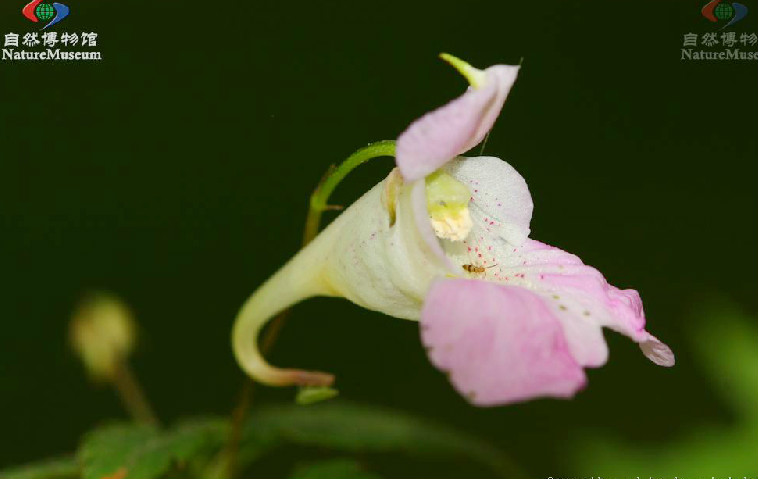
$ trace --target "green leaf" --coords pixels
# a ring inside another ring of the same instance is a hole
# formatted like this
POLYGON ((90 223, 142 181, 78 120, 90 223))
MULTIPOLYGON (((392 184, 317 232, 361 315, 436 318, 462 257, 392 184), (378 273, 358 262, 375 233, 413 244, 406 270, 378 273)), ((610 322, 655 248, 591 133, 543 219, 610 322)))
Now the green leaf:
POLYGON ((363 452, 376 453, 401 452, 412 455, 468 458, 487 466, 507 477, 520 477, 524 476, 505 454, 487 443, 459 431, 410 415, 386 409, 337 401, 305 407, 291 406, 262 408, 252 414, 243 431, 242 460, 258 457, 269 449, 283 443, 291 443, 308 446, 324 447, 347 452, 363 452))
POLYGON ((83 466, 83 479, 94 479, 114 478, 121 479, 149 479, 156 478, 166 473, 175 465, 181 465, 196 455, 211 449, 217 450, 226 438, 228 426, 223 420, 213 419, 199 419, 181 424, 172 430, 162 431, 152 426, 131 424, 113 424, 96 430, 86 435, 78 453, 79 460, 83 466))
POLYGON ((289 479, 381 479, 381 476, 365 470, 359 462, 353 459, 345 458, 336 458, 297 466, 294 470, 289 479))
POLYGON ((75 457, 72 456, 45 460, 31 464, 10 468, 0 472, 0 479, 61 479, 79 477, 79 473, 80 469, 75 457))
POLYGON ((339 394, 338 390, 328 387, 303 387, 298 392, 295 399, 296 404, 303 405, 308 405, 334 398, 339 394))

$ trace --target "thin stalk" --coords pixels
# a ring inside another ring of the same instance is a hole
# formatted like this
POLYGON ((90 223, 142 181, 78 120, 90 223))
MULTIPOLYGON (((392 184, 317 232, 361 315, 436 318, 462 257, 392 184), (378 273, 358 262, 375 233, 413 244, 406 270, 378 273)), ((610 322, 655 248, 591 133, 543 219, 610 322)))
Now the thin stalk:
POLYGON ((373 143, 356 151, 351 155, 336 168, 332 166, 310 197, 310 205, 305 225, 303 241, 304 246, 314 239, 319 231, 322 213, 328 210, 339 210, 343 207, 328 204, 328 199, 338 184, 356 167, 374 158, 391 156, 395 156, 395 141, 386 140, 373 143))
POLYGON ((112 380, 116 390, 120 397, 124 406, 134 420, 141 423, 156 426, 160 425, 157 418, 144 393, 139 383, 128 364, 124 359, 117 364, 112 380))

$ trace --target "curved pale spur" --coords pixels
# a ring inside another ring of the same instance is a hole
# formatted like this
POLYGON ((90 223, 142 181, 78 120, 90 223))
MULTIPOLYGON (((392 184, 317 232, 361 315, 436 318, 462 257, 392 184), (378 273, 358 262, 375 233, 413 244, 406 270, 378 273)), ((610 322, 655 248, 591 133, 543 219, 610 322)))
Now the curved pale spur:
POLYGON ((481 406, 499 405, 543 397, 570 398, 587 383, 584 368, 601 366, 607 361, 608 351, 601 328, 608 327, 637 342, 645 355, 655 364, 672 367, 675 357, 668 347, 645 330, 645 318, 641 300, 636 290, 621 290, 607 283, 602 274, 571 254, 529 238, 533 203, 525 180, 507 163, 495 157, 459 157, 481 141, 492 127, 518 74, 519 66, 496 65, 480 71, 453 57, 443 56, 467 78, 472 86, 460 97, 413 122, 396 140, 396 169, 353 204, 256 291, 243 306, 233 329, 233 348, 239 364, 253 378, 267 385, 330 385, 334 378, 328 374, 272 367, 262 358, 256 342, 262 326, 274 315, 293 304, 311 296, 343 296, 357 305, 392 316, 420 322, 421 339, 433 364, 447 374, 454 387, 472 403, 481 406))

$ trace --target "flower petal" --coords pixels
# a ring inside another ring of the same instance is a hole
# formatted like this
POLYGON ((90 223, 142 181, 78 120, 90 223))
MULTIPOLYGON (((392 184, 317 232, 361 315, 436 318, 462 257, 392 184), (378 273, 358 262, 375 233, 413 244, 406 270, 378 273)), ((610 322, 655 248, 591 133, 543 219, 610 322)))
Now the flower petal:
POLYGON ((485 112, 478 125, 478 129, 465 148, 462 153, 472 148, 481 142, 485 136, 492 128, 517 77, 520 66, 504 65, 495 65, 485 70, 486 81, 495 83, 497 86, 497 92, 490 108, 485 112))
POLYGON ((326 279, 336 295, 343 296, 358 305, 396 317, 418 320, 424 297, 434 277, 448 273, 452 267, 433 231, 429 221, 424 196, 424 181, 400 184, 394 197, 394 208, 388 205, 384 194, 386 182, 393 180, 393 172, 385 180, 367 193, 335 219, 314 241, 328 241, 330 250, 319 251, 320 256, 307 268, 322 268, 326 279), (390 209, 394 210, 394 221, 389 213, 390 209))
POLYGON ((537 292, 550 301, 551 307, 563 325, 572 353, 583 366, 599 366, 605 363, 607 356, 607 347, 602 336, 601 327, 608 327, 629 337, 640 344, 647 357, 657 364, 669 366, 673 364, 673 352, 645 330, 645 318, 642 302, 636 290, 621 290, 609 284, 599 271, 583 263, 577 256, 534 240, 528 240, 522 247, 514 248, 506 257, 499 259, 500 276, 506 283, 523 285, 537 292))
POLYGON ((646 357, 655 364, 666 367, 671 367, 675 365, 675 356, 671 349, 665 344, 652 335, 647 335, 649 336, 647 340, 640 342, 640 347, 646 357))
POLYGON ((457 390, 474 404, 484 406, 505 404, 546 396, 565 398, 572 396, 585 385, 586 379, 583 371, 570 352, 561 324, 542 297, 526 289, 483 281, 462 279, 443 279, 433 283, 427 296, 421 316, 421 339, 428 348, 431 361, 440 369, 450 374, 450 379, 457 390))
POLYGON ((485 80, 480 88, 470 88, 460 97, 414 121, 397 139, 396 150, 396 162, 405 180, 414 181, 424 177, 436 170, 452 159, 470 149, 480 142, 492 127, 517 76, 519 66, 496 65, 485 70, 485 80))
POLYGON ((457 180, 468 186, 471 193, 470 212, 475 223, 493 230, 506 241, 515 246, 520 246, 529 237, 531 220, 533 209, 533 202, 526 181, 509 163, 494 157, 460 157, 445 165, 445 170, 457 180))
POLYGON ((443 267, 450 273, 457 271, 454 265, 446 255, 442 246, 434 231, 430 221, 427 205, 426 196, 426 187, 423 179, 415 182, 408 186, 411 188, 410 197, 410 204, 412 216, 418 234, 443 267))
POLYGON ((533 240, 527 240, 521 245, 515 245, 504 238, 503 226, 488 218, 484 220, 472 209, 473 227, 468 238, 459 244, 443 241, 443 247, 450 260, 459 267, 458 275, 528 288, 547 300, 552 311, 561 322, 572 354, 580 365, 587 367, 599 367, 607 362, 608 350, 602 331, 602 327, 608 327, 629 337, 640 344, 647 357, 657 364, 667 366, 674 365, 673 353, 662 343, 650 335, 645 329, 645 318, 642 303, 638 293, 633 290, 621 290, 609 284, 600 272, 584 264, 577 256, 533 240), (470 274, 465 268, 473 264, 484 271, 470 274))

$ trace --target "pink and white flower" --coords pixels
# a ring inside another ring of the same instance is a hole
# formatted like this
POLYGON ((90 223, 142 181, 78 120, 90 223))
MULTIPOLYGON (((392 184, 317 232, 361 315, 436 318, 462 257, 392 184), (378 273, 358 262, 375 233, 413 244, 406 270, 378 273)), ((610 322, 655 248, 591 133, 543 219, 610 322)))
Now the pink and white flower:
POLYGON ((358 305, 400 318, 420 321, 421 337, 433 364, 448 374, 453 386, 473 404, 484 406, 505 404, 540 397, 571 397, 586 384, 585 367, 599 367, 607 361, 608 351, 602 330, 604 326, 632 338, 653 363, 672 367, 675 357, 668 347, 645 330, 645 317, 638 292, 619 289, 607 283, 603 275, 573 255, 529 238, 533 204, 526 182, 510 165, 495 157, 459 157, 481 141, 493 125, 516 78, 517 66, 498 65, 480 71, 453 57, 445 57, 471 81, 472 87, 460 97, 414 122, 397 138, 397 169, 345 211, 314 240, 253 294, 241 311, 234 329, 234 350, 240 365, 253 377, 268 385, 327 385, 334 379, 328 374, 275 368, 267 364, 258 351, 255 338, 267 320, 293 303, 314 295, 343 296, 358 305))

